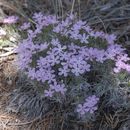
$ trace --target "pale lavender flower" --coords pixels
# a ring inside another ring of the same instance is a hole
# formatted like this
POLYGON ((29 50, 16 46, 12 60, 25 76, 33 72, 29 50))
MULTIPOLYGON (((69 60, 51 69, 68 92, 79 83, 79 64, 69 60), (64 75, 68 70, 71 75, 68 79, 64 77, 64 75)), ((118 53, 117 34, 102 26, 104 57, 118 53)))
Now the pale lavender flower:
POLYGON ((45 79, 49 82, 48 83, 54 82, 55 80, 55 73, 54 75, 55 71, 51 68, 47 68, 49 69, 43 70, 44 71, 43 74, 44 72, 44 77, 41 77, 41 79, 45 77, 47 78, 45 79))
POLYGON ((62 27, 65 27, 63 28, 68 27, 69 27, 70 23, 70 20, 68 18, 66 19, 65 20, 61 22, 62 27))
POLYGON ((116 39, 117 39, 116 35, 112 34, 110 35, 106 34, 105 37, 106 41, 107 39, 108 44, 113 44, 116 39))
POLYGON ((120 60, 126 62, 130 60, 130 57, 129 59, 128 54, 122 54, 121 51, 117 57, 117 61, 120 60))
POLYGON ((84 105, 80 104, 79 104, 77 108, 77 112, 82 116, 86 114, 86 113, 84 105))
POLYGON ((28 22, 29 23, 25 22, 20 28, 22 30, 28 30, 26 29, 30 28, 31 24, 28 22))
POLYGON ((66 86, 62 83, 61 85, 60 83, 60 88, 59 89, 61 94, 64 95, 67 90, 65 87, 66 86))
POLYGON ((91 33, 92 29, 91 30, 90 25, 89 27, 88 25, 83 28, 89 35, 91 33))
POLYGON ((114 69, 115 74, 116 73, 118 73, 122 70, 125 70, 129 72, 130 72, 130 65, 127 63, 126 62, 130 61, 130 59, 127 54, 122 55, 124 54, 120 54, 117 58, 115 62, 115 66, 116 66, 114 69))
POLYGON ((78 20, 80 21, 78 21, 73 25, 72 30, 78 31, 83 28, 85 27, 83 26, 87 23, 84 21, 78 20))
POLYGON ((69 31, 70 37, 76 40, 80 39, 81 35, 79 34, 79 30, 75 30, 73 31, 69 31))
POLYGON ((103 63, 106 59, 105 50, 97 50, 93 53, 95 54, 96 61, 103 63))
POLYGON ((33 81, 36 77, 36 72, 35 68, 29 68, 27 74, 28 74, 28 78, 29 76, 33 81))
POLYGON ((55 54, 60 55, 58 56, 62 55, 62 54, 67 47, 65 46, 63 46, 59 44, 58 46, 57 44, 57 46, 53 48, 53 52, 55 52, 55 54))
POLYGON ((47 56, 47 60, 50 65, 53 66, 60 63, 60 58, 57 54, 56 56, 55 53, 51 53, 51 54, 47 56))
POLYGON ((8 24, 13 24, 17 22, 18 20, 18 16, 9 16, 3 20, 3 23, 8 24))
POLYGON ((44 15, 43 16, 42 12, 38 12, 40 13, 34 13, 33 18, 37 23, 41 23, 43 19, 44 15))
POLYGON ((92 48, 91 46, 88 50, 87 48, 88 52, 89 56, 88 56, 90 61, 92 61, 96 58, 97 52, 97 48, 92 48))
POLYGON ((53 28, 53 32, 57 33, 61 33, 63 31, 63 27, 59 24, 53 28))
POLYGON ((106 56, 109 60, 110 59, 114 60, 116 55, 117 57, 118 55, 123 53, 125 49, 120 46, 122 45, 113 44, 109 46, 106 51, 106 56))
POLYGON ((72 44, 68 45, 68 49, 71 53, 72 54, 76 54, 78 51, 78 49, 79 51, 81 47, 80 47, 76 45, 73 44, 75 43, 70 43, 72 44))
POLYGON ((50 88, 56 92, 60 92, 63 96, 67 90, 65 87, 66 86, 62 83, 58 84, 59 83, 55 82, 54 83, 50 85, 50 88))
POLYGON ((57 46, 60 45, 59 39, 57 38, 55 39, 54 37, 51 41, 51 43, 53 46, 57 46))
MULTIPOLYGON (((49 24, 47 25, 51 24, 55 24, 59 22, 58 21, 56 17, 57 16, 48 15, 50 16, 46 16, 46 22, 49 24)), ((44 18, 45 18, 45 17, 44 16, 44 18)))
POLYGON ((47 79, 46 74, 47 74, 45 69, 41 68, 37 70, 36 73, 36 80, 41 82, 44 83, 48 80, 47 79))
POLYGON ((82 33, 84 34, 80 36, 79 39, 81 43, 86 43, 87 45, 89 37, 89 36, 84 33, 82 33))
POLYGON ((50 97, 51 99, 52 95, 53 97, 54 91, 50 89, 48 90, 46 90, 44 91, 45 97, 50 97))
POLYGON ((59 74, 58 72, 59 76, 62 75, 65 77, 67 77, 70 71, 70 69, 68 68, 69 67, 64 65, 63 67, 58 69, 59 70, 59 74))
POLYGON ((39 57, 39 59, 37 61, 37 67, 40 68, 46 69, 51 67, 50 63, 48 61, 47 57, 43 58, 45 57, 39 57))
POLYGON ((91 95, 93 96, 89 96, 88 99, 87 97, 83 105, 79 104, 77 108, 77 112, 82 116, 89 112, 89 113, 93 114, 97 109, 97 104, 99 100, 99 98, 94 95, 91 95))
POLYGON ((102 31, 99 31, 95 32, 93 36, 96 38, 99 38, 97 37, 102 38, 106 35, 102 32, 102 31))
POLYGON ((70 57, 70 54, 66 52, 62 52, 64 53, 60 54, 60 60, 63 61, 63 60, 68 61, 70 57))
POLYGON ((90 71, 90 65, 85 62, 83 58, 82 60, 82 57, 72 57, 70 60, 70 62, 71 72, 75 74, 75 76, 80 76, 78 75, 82 74, 87 71, 90 71))
POLYGON ((116 67, 112 70, 116 73, 119 73, 121 70, 121 68, 118 68, 116 67))

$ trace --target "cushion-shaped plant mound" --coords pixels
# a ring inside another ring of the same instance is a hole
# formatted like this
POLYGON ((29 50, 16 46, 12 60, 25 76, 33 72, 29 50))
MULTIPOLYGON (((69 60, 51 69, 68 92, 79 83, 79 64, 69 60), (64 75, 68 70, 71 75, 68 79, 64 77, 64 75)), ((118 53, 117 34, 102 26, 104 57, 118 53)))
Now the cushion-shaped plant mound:
MULTIPOLYGON (((67 99, 67 96, 71 95, 76 103, 74 104, 78 104, 76 111, 82 116, 86 115, 86 113, 92 114, 98 109, 97 106, 98 105, 100 96, 103 96, 103 94, 96 94, 97 91, 90 87, 88 92, 87 84, 88 80, 87 76, 93 71, 93 70, 97 64, 103 67, 107 64, 109 64, 109 73, 114 75, 114 73, 118 73, 123 70, 130 72, 130 66, 128 63, 130 59, 126 53, 124 48, 120 45, 116 43, 116 36, 113 34, 107 34, 101 31, 95 31, 88 26, 86 22, 81 20, 77 20, 75 16, 71 15, 63 19, 57 18, 51 15, 44 15, 41 13, 35 13, 33 17, 33 23, 25 23, 21 26, 21 30, 25 32, 27 36, 22 40, 17 49, 18 55, 18 64, 20 69, 26 72, 27 76, 33 80, 36 84, 38 83, 42 84, 43 96, 64 104, 67 99), (84 88, 86 94, 81 94, 81 86, 85 83, 84 88), (73 94, 75 91, 80 93, 75 96, 73 94)), ((98 82, 102 83, 102 80, 98 82)), ((97 71, 100 72, 100 70, 97 71)))

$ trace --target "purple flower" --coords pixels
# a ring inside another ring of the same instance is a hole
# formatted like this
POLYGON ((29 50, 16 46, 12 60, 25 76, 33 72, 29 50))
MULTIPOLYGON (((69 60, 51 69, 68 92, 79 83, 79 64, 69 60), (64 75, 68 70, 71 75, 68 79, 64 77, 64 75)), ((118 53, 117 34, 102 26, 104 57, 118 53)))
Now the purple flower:
POLYGON ((95 95, 91 95, 93 96, 89 96, 88 99, 87 97, 83 105, 79 104, 77 108, 77 111, 81 116, 84 115, 89 112, 90 113, 92 114, 93 113, 97 110, 97 104, 99 100, 100 99, 95 96, 95 95))
POLYGON ((51 54, 46 57, 48 62, 51 66, 53 66, 60 63, 60 57, 57 55, 56 57, 54 53, 49 53, 51 54))
POLYGON ((59 24, 53 28, 53 32, 57 33, 61 33, 63 30, 63 26, 62 28, 61 24, 59 24))
POLYGON ((84 104, 85 106, 91 108, 96 105, 99 99, 100 98, 98 98, 94 95, 87 97, 85 101, 86 101, 84 104))
POLYGON ((87 45, 88 41, 88 37, 89 38, 84 32, 83 35, 79 36, 81 37, 79 38, 81 43, 86 43, 87 45))
POLYGON ((53 70, 47 70, 45 75, 47 79, 48 83, 49 84, 53 82, 55 82, 55 76, 56 78, 55 74, 55 71, 53 70))
POLYGON ((58 71, 59 69, 59 74, 58 72, 59 76, 62 75, 65 77, 67 77, 69 72, 70 72, 70 68, 69 70, 68 66, 64 65, 63 68, 59 68, 58 71))
POLYGON ((82 48, 76 45, 73 44, 75 43, 70 43, 72 44, 68 45, 68 49, 71 53, 72 54, 76 54, 78 50, 80 50, 82 48))
POLYGON ((88 64, 87 63, 82 57, 72 57, 70 60, 70 64, 71 72, 75 74, 76 76, 80 76, 78 75, 82 74, 87 71, 90 71, 90 65, 88 64))
POLYGON ((55 81, 55 74, 54 73, 56 72, 49 67, 47 68, 37 68, 36 74, 36 78, 37 80, 43 82, 41 83, 45 83, 47 80, 48 84, 49 84, 55 81))
POLYGON ((106 55, 108 59, 110 59, 114 60, 117 55, 118 57, 118 55, 123 53, 125 49, 120 46, 122 45, 113 44, 109 46, 106 51, 106 55))
POLYGON ((96 61, 103 63, 106 59, 105 50, 97 50, 96 49, 95 54, 96 61))
POLYGON ((81 35, 80 36, 79 30, 75 30, 73 31, 69 31, 70 37, 76 40, 80 39, 81 35))
POLYGON ((65 87, 66 86, 62 83, 61 85, 60 83, 60 88, 59 89, 61 94, 64 95, 67 90, 65 87))
MULTIPOLYGON (((54 24, 58 23, 58 21, 56 17, 57 16, 48 15, 50 16, 46 16, 46 22, 49 24, 54 24)), ((44 16, 44 18, 45 18, 45 17, 44 16)))
POLYGON ((87 59, 88 57, 90 61, 91 61, 95 60, 93 59, 96 58, 97 53, 97 49, 95 48, 90 47, 89 49, 85 49, 89 52, 88 53, 87 59))
POLYGON ((62 55, 62 54, 67 47, 66 46, 62 46, 59 44, 60 45, 56 45, 58 46, 53 48, 53 53, 54 51, 56 55, 62 55))
POLYGON ((18 21, 18 17, 16 16, 9 16, 3 20, 3 23, 8 24, 13 24, 17 22, 18 21))
POLYGON ((129 72, 130 72, 130 65, 127 63, 126 62, 130 61, 130 59, 127 54, 122 55, 124 54, 120 54, 117 58, 115 62, 115 66, 116 66, 114 69, 115 74, 116 73, 118 73, 122 70, 125 70, 129 72))
POLYGON ((66 86, 62 83, 63 84, 59 84, 56 82, 53 83, 55 84, 51 84, 50 87, 50 88, 56 92, 60 92, 63 96, 67 90, 65 87, 66 86))
POLYGON ((85 107, 81 104, 79 104, 77 108, 77 112, 82 116, 86 114, 85 107))
POLYGON ((35 68, 29 68, 27 74, 28 74, 28 78, 29 76, 33 81, 36 77, 36 72, 35 68))
POLYGON ((37 61, 37 67, 40 68, 46 69, 51 67, 50 63, 48 62, 48 58, 47 57, 43 58, 45 57, 39 57, 39 59, 37 61))
POLYGON ((121 70, 121 68, 118 68, 116 67, 112 70, 116 73, 119 73, 121 70))
POLYGON ((58 38, 54 39, 52 39, 51 44, 54 46, 58 46, 60 43, 58 38))
POLYGON ((88 26, 86 26, 83 28, 86 32, 90 34, 92 30, 90 27, 91 26, 86 25, 88 26))
POLYGON ((46 90, 44 91, 45 97, 50 97, 51 98, 53 96, 54 92, 54 90, 53 92, 50 88, 49 90, 46 90))
POLYGON ((78 21, 73 25, 72 30, 78 31, 83 28, 85 27, 83 26, 87 23, 84 21, 78 20, 80 21, 78 21))
POLYGON ((34 13, 33 18, 34 20, 40 24, 41 24, 42 21, 44 16, 43 16, 42 12, 38 12, 40 13, 34 13))
POLYGON ((102 32, 102 31, 99 31, 95 32, 93 36, 96 38, 99 38, 97 37, 102 38, 106 35, 102 32))
POLYGON ((31 24, 28 22, 29 23, 24 23, 20 28, 20 29, 25 30, 29 28, 30 28, 31 24))
POLYGON ((112 34, 110 35, 106 34, 105 37, 106 41, 107 39, 108 44, 113 44, 116 39, 116 35, 112 34))
POLYGON ((70 57, 69 53, 65 52, 64 51, 61 55, 60 53, 60 60, 62 61, 66 60, 64 61, 68 61, 70 57))

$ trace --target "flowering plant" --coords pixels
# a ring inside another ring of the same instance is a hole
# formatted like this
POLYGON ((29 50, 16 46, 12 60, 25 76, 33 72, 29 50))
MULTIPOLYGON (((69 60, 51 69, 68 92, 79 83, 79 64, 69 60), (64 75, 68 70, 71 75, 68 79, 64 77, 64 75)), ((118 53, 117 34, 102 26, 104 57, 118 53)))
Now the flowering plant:
MULTIPOLYGON (((25 71, 28 76, 33 80, 42 84, 43 83, 44 97, 56 99, 60 98, 61 100, 65 100, 67 93, 72 90, 74 85, 72 83, 76 82, 76 79, 79 78, 80 80, 79 84, 81 84, 81 80, 84 77, 88 74, 93 70, 93 64, 97 63, 101 64, 105 64, 106 62, 111 61, 113 69, 112 73, 117 73, 123 70, 130 71, 130 65, 127 63, 130 59, 126 53, 124 48, 120 45, 115 42, 117 37, 113 34, 107 34, 101 31, 95 31, 88 26, 86 22, 81 20, 76 20, 76 17, 73 15, 68 16, 63 21, 51 15, 46 16, 41 13, 35 13, 33 17, 34 23, 32 26, 31 23, 25 23, 21 26, 21 30, 25 31, 27 33, 27 37, 20 43, 17 49, 18 55, 18 64, 20 68, 25 71)), ((95 94, 88 96, 83 105, 79 104, 77 108, 77 112, 81 115, 88 113, 86 112, 92 113, 97 110, 97 106, 99 99, 95 94)), ((76 97, 76 102, 81 102, 80 97, 76 97)), ((83 97, 82 100, 83 100, 87 97, 83 97)))

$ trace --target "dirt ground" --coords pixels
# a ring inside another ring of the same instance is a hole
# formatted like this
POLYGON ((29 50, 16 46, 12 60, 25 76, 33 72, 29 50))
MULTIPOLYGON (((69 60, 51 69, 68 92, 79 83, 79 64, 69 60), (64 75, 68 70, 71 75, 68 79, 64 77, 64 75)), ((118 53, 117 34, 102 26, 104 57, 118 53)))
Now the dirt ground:
POLYGON ((8 58, 6 57, 0 59, 0 130, 23 130, 25 129, 20 127, 25 124, 21 124, 19 123, 23 123, 23 119, 18 115, 17 115, 10 110, 8 110, 7 106, 8 106, 10 98, 11 91, 12 92, 13 92, 16 86, 16 82, 18 77, 17 78, 17 73, 18 73, 16 68, 17 67, 13 65, 14 63, 14 57, 16 56, 9 56, 8 58))

